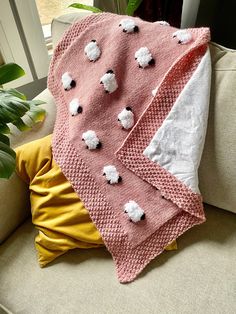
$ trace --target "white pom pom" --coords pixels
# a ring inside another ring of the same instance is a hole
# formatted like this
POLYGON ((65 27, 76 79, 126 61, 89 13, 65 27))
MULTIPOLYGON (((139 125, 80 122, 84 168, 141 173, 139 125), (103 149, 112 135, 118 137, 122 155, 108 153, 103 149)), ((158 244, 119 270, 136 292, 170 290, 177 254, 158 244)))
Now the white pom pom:
POLYGON ((146 47, 142 47, 137 51, 135 53, 135 58, 137 61, 140 67, 144 68, 155 63, 155 62, 148 48, 146 47))
POLYGON ((77 114, 82 113, 82 108, 79 103, 79 100, 76 98, 72 100, 69 104, 69 112, 70 112, 72 116, 76 116, 77 114))
POLYGON ((68 91, 69 90, 73 87, 75 87, 76 83, 75 82, 72 78, 70 74, 67 72, 65 72, 62 76, 61 81, 64 88, 64 89, 68 91))
POLYGON ((123 32, 129 33, 138 32, 139 30, 138 26, 135 24, 134 20, 130 19, 123 19, 122 21, 121 19, 119 26, 121 26, 123 30, 123 32))
POLYGON ((130 107, 125 107, 118 115, 118 120, 121 124, 124 129, 129 129, 133 127, 134 123, 134 115, 130 107))
POLYGON ((124 212, 127 213, 131 221, 135 222, 135 223, 141 220, 144 220, 145 218, 145 214, 143 210, 135 201, 131 200, 129 202, 124 205, 124 212))
POLYGON ((99 47, 98 46, 96 41, 94 40, 92 40, 92 41, 88 43, 84 49, 84 51, 90 61, 96 61, 100 56, 101 52, 99 47))
POLYGON ((176 36, 179 41, 177 42, 181 44, 186 44, 190 42, 192 39, 192 34, 186 30, 179 30, 172 34, 175 39, 176 36))
POLYGON ((102 77, 101 76, 100 83, 103 84, 104 88, 107 93, 111 93, 115 91, 118 87, 118 86, 114 72, 112 70, 108 70, 102 77))
POLYGON ((115 166, 111 165, 110 165, 103 167, 103 175, 105 175, 106 179, 109 184, 114 184, 118 183, 122 181, 122 179, 119 174, 115 166))
POLYGON ((98 138, 95 132, 91 130, 89 130, 85 132, 82 135, 82 140, 84 140, 86 145, 87 145, 87 148, 91 150, 97 149, 101 147, 101 143, 98 138))
POLYGON ((170 24, 168 22, 164 21, 157 21, 156 23, 163 26, 170 26, 170 24))

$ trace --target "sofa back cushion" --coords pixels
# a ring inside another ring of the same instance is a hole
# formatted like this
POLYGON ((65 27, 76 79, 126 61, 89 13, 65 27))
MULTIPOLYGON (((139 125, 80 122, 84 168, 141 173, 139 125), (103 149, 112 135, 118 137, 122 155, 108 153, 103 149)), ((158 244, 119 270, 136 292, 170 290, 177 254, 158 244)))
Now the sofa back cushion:
POLYGON ((200 167, 199 172, 200 189, 204 198, 204 202, 236 213, 236 50, 231 50, 211 42, 210 47, 212 62, 212 72, 211 95, 207 135, 200 167))
POLYGON ((53 46, 55 49, 55 47, 60 40, 67 29, 75 22, 82 19, 91 14, 93 13, 89 11, 80 11, 75 9, 75 13, 71 13, 63 15, 53 19, 51 27, 52 35, 53 46))

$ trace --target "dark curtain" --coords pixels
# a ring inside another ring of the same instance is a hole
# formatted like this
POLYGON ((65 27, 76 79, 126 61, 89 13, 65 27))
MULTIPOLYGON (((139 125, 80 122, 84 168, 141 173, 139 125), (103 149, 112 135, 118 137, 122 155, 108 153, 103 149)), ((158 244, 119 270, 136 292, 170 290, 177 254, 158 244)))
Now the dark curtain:
POLYGON ((156 21, 161 20, 169 22, 171 26, 177 27, 179 28, 181 23, 181 19, 183 0, 143 0, 141 4, 135 13, 135 16, 138 16, 144 20, 152 22, 156 21))
POLYGON ((236 49, 236 0, 223 0, 225 1, 217 0, 202 0, 199 7, 197 19, 196 23, 196 27, 205 26, 210 27, 211 31, 211 37, 212 41, 232 49, 236 49))

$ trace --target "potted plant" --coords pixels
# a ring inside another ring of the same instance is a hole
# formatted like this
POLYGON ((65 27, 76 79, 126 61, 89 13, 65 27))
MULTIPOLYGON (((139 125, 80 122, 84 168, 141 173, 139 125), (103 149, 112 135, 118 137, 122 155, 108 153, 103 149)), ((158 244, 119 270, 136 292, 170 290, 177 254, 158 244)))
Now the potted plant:
MULTIPOLYGON (((127 0, 127 5, 124 13, 120 5, 120 1, 119 0, 115 0, 117 1, 114 1, 117 13, 120 14, 125 13, 128 15, 133 15, 139 6, 141 4, 142 0, 127 0)), ((102 11, 102 10, 96 7, 92 6, 90 6, 78 3, 74 3, 69 6, 69 7, 73 7, 78 9, 82 9, 91 11, 95 13, 101 13, 102 11)))
POLYGON ((35 122, 43 121, 45 116, 45 110, 37 106, 45 102, 38 100, 27 100, 25 95, 21 93, 15 89, 4 89, 2 85, 14 80, 24 75, 25 73, 21 67, 14 63, 4 64, 5 65, 0 66, 0 178, 9 178, 15 169, 15 159, 16 155, 14 151, 10 146, 10 141, 8 136, 11 132, 10 125, 13 124, 21 131, 29 130, 35 122), (26 116, 30 117, 31 123, 25 123, 24 118, 26 116))

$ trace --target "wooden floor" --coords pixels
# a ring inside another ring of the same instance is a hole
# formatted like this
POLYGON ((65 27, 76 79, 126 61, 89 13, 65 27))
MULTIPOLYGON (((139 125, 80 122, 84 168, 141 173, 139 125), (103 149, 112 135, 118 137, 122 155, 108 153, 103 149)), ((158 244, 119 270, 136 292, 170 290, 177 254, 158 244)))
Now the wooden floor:
POLYGON ((53 18, 67 13, 76 12, 77 9, 70 8, 70 9, 67 8, 70 4, 78 2, 81 3, 91 5, 93 4, 93 0, 43 0, 36 0, 36 2, 38 9, 40 17, 41 23, 43 25, 50 24, 53 18))

